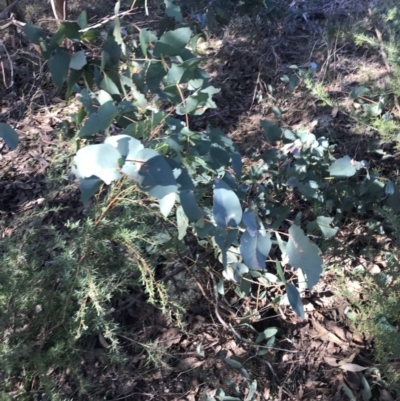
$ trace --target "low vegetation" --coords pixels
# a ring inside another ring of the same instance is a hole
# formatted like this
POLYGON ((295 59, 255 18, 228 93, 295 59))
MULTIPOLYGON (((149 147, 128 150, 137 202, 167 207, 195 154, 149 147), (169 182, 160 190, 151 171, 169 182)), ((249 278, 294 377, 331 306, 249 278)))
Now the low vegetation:
POLYGON ((397 164, 399 134, 397 8, 388 0, 364 9, 350 2, 337 11, 317 1, 306 5, 269 0, 257 3, 220 0, 204 4, 167 1, 116 3, 113 16, 91 22, 86 11, 79 13, 76 22, 61 22, 56 32, 30 23, 23 28, 27 38, 39 48, 46 63, 39 68, 52 91, 67 101, 68 108, 50 113, 47 103, 38 108, 47 110, 46 122, 56 134, 40 159, 28 134, 17 128, 32 111, 16 112, 9 103, 9 123, 17 114, 20 122, 0 125, 0 135, 11 150, 5 153, 2 169, 2 223, 0 287, 2 344, 0 348, 3 399, 176 399, 237 400, 332 399, 395 400, 398 393, 398 309, 399 182, 397 164), (25 150, 34 155, 32 160, 22 158, 25 150), (339 14, 347 7, 353 16, 339 14), (229 110, 242 110, 238 118, 229 110), (207 378, 203 371, 217 371, 207 378))

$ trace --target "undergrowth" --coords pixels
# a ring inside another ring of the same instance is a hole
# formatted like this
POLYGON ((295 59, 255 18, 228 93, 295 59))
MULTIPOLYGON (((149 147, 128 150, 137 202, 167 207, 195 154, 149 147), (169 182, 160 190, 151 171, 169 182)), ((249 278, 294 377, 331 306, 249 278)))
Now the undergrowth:
MULTIPOLYGON (((53 400, 60 399, 64 389, 60 388, 59 373, 67 371, 72 380, 77 382, 82 394, 98 390, 96 382, 86 380, 85 369, 81 368, 82 360, 89 361, 101 360, 111 364, 123 365, 126 361, 126 356, 119 345, 118 334, 123 332, 114 318, 113 297, 123 298, 141 292, 143 287, 147 293, 148 300, 163 309, 174 309, 168 302, 163 284, 155 280, 156 257, 146 257, 146 246, 158 243, 153 237, 157 218, 151 208, 131 186, 121 183, 110 188, 97 197, 86 216, 76 215, 63 222, 55 219, 53 223, 46 223, 50 215, 55 216, 61 211, 50 207, 48 202, 53 196, 53 191, 62 192, 68 188, 68 184, 60 187, 59 165, 54 164, 48 173, 48 190, 40 209, 24 216, 9 235, 0 241, 0 332, 3 340, 0 348, 1 372, 0 389, 1 399, 33 399, 33 394, 46 393, 53 400), (16 394, 15 387, 21 389, 16 394)), ((150 361, 154 359, 151 354, 151 347, 149 351, 150 361)))

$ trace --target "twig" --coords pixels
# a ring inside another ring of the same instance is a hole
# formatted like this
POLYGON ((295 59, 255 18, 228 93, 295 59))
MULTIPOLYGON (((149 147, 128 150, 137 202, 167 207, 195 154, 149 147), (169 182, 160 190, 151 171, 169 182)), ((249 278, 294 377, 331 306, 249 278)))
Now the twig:
MULTIPOLYGON (((10 55, 8 53, 7 49, 2 41, 0 41, 1 45, 3 46, 4 52, 5 53, 6 53, 7 58, 10 65, 11 75, 10 85, 7 86, 5 82, 4 82, 6 89, 11 88, 14 84, 14 70, 10 55)), ((3 73, 4 75, 3 59, 1 62, 1 68, 3 69, 3 73)), ((5 79, 3 80, 5 81, 5 79)))
POLYGON ((20 0, 15 0, 15 1, 6 7, 0 14, 0 20, 6 19, 9 12, 19 1, 20 0))
MULTIPOLYGON (((88 31, 95 28, 98 28, 107 23, 117 18, 123 17, 132 13, 132 11, 131 9, 120 13, 119 13, 116 15, 104 18, 99 22, 86 28, 80 30, 78 31, 82 33, 88 31)), ((134 24, 132 24, 134 27, 140 31, 141 29, 134 24)))

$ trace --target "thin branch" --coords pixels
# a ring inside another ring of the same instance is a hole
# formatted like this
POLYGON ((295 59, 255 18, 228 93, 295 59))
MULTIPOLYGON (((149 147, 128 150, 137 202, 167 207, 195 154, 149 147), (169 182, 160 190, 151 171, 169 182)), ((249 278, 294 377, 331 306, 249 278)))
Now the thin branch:
POLYGON ((15 0, 15 1, 6 7, 0 14, 0 20, 7 19, 7 16, 9 12, 19 1, 20 0, 15 0))
POLYGON ((2 41, 0 41, 0 43, 3 47, 5 53, 7 57, 10 67, 10 71, 11 76, 10 83, 8 86, 6 83, 5 74, 3 61, 1 61, 1 65, 3 74, 4 86, 5 84, 6 89, 8 89, 13 86, 14 82, 14 71, 12 61, 8 52, 2 41))
MULTIPOLYGON (((78 31, 82 33, 95 28, 98 28, 107 23, 117 18, 123 17, 132 13, 132 10, 127 10, 116 15, 104 18, 99 22, 98 23, 83 29, 82 29, 78 31)), ((141 29, 134 24, 132 24, 134 27, 140 31, 141 29)))

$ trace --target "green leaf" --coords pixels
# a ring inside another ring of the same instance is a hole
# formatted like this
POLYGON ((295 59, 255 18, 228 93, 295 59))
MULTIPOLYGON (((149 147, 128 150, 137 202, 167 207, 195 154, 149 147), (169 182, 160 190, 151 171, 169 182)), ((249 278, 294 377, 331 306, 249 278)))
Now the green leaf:
POLYGON ((176 161, 174 159, 168 158, 166 160, 173 172, 173 174, 176 180, 178 185, 178 189, 181 191, 186 190, 193 190, 196 188, 195 187, 192 180, 189 175, 187 170, 183 167, 176 161))
POLYGON ((116 148, 109 144, 98 144, 94 145, 90 145, 80 149, 78 151, 74 158, 75 169, 74 167, 73 172, 78 178, 88 178, 95 176, 101 179, 108 185, 113 181, 121 178, 121 173, 118 171, 121 155, 116 148))
POLYGON ((70 62, 70 68, 76 70, 81 70, 87 63, 85 52, 84 50, 80 50, 72 55, 70 62))
POLYGON ((357 162, 352 159, 347 155, 337 160, 329 167, 329 172, 332 177, 352 177, 356 172, 358 170, 361 168, 361 163, 357 162))
POLYGON ((363 386, 362 397, 363 401, 369 401, 372 397, 372 392, 369 384, 364 375, 361 378, 361 382, 363 386))
POLYGON ((103 45, 102 66, 103 69, 109 60, 112 66, 117 65, 121 56, 122 50, 121 51, 121 46, 117 43, 114 37, 114 36, 109 34, 106 40, 103 45))
POLYGON ((280 280, 284 283, 286 283, 285 277, 284 274, 281 263, 280 261, 276 260, 276 269, 280 280))
POLYGON ((243 274, 250 272, 248 268, 245 264, 241 263, 229 263, 225 268, 223 271, 223 275, 226 279, 237 282, 240 282, 243 274))
POLYGON ((41 28, 37 26, 29 24, 25 24, 24 28, 24 32, 31 42, 37 45, 40 45, 41 40, 45 41, 46 37, 46 32, 41 28))
POLYGON ((147 28, 143 28, 145 29, 141 29, 139 37, 140 41, 141 49, 142 51, 144 56, 147 56, 147 50, 150 44, 155 42, 157 41, 157 37, 155 32, 147 30, 147 28))
POLYGON ((192 34, 191 28, 183 27, 184 28, 179 28, 173 31, 169 31, 162 35, 158 42, 155 45, 153 52, 153 57, 159 58, 169 56, 178 56, 182 51, 188 43, 192 34))
POLYGON ((162 62, 156 61, 152 61, 149 66, 146 72, 146 83, 149 90, 153 93, 157 93, 160 89, 160 84, 162 80, 167 73, 167 72, 162 62))
POLYGON ((304 233, 301 228, 295 225, 292 225, 289 230, 289 240, 286 247, 286 254, 289 259, 289 264, 295 269, 301 269, 306 273, 309 287, 310 290, 319 280, 320 275, 322 272, 322 268, 323 262, 321 256, 320 257, 318 247, 312 242, 309 239, 304 233))
POLYGON ((122 37, 121 32, 121 25, 120 20, 118 16, 119 11, 120 1, 115 2, 115 13, 114 26, 113 33, 112 33, 117 44, 119 44, 121 48, 122 54, 126 56, 127 55, 126 46, 122 37))
POLYGON ((388 196, 386 200, 386 204, 395 212, 399 212, 400 210, 400 192, 398 186, 393 184, 391 186, 394 188, 389 192, 391 192, 388 196))
POLYGON ((228 263, 228 256, 227 252, 232 243, 236 241, 239 230, 230 228, 229 229, 217 227, 214 238, 216 243, 222 252, 222 262, 225 269, 228 263))
POLYGON ((68 77, 67 86, 66 99, 70 99, 69 98, 74 90, 74 88, 77 89, 77 85, 76 87, 78 81, 82 75, 83 70, 71 70, 68 77))
POLYGON ((237 369, 241 369, 243 365, 242 363, 236 360, 228 358, 225 358, 225 362, 232 367, 237 369))
POLYGON ((247 230, 252 237, 256 236, 259 226, 258 218, 256 214, 253 210, 249 209, 243 213, 243 222, 247 228, 247 230))
POLYGON ((80 29, 84 29, 88 27, 87 17, 87 13, 85 9, 84 12, 83 10, 79 16, 78 15, 77 21, 78 26, 79 24, 80 29))
POLYGON ((61 48, 57 48, 52 54, 49 61, 50 70, 52 78, 54 82, 58 89, 61 89, 68 75, 69 67, 70 63, 70 59, 69 55, 67 51, 61 48))
POLYGON ((187 83, 195 77, 195 74, 198 70, 198 66, 203 60, 199 58, 192 58, 180 64, 172 64, 165 79, 165 82, 167 86, 180 84, 187 83))
POLYGON ((200 219, 194 223, 194 227, 196 231, 197 236, 201 239, 202 239, 206 238, 210 236, 214 236, 216 229, 216 228, 211 222, 200 219))
POLYGON ((336 235, 337 232, 339 228, 337 227, 331 227, 330 225, 333 221, 334 219, 329 217, 319 216, 318 216, 315 221, 308 223, 307 228, 308 232, 313 232, 314 230, 319 229, 322 233, 326 239, 328 239, 336 235))
POLYGON ((278 332, 278 329, 274 327, 272 327, 266 329, 258 335, 256 339, 256 343, 259 343, 272 337, 278 332))
POLYGON ((183 18, 180 6, 174 4, 174 0, 164 0, 165 6, 165 13, 168 17, 172 18, 177 22, 182 22, 182 18, 183 18))
POLYGON ((80 131, 79 136, 82 137, 88 137, 98 133, 105 130, 109 128, 114 119, 118 115, 118 110, 114 103, 109 101, 105 103, 98 109, 97 113, 92 113, 80 131))
POLYGON ((53 35, 50 41, 50 44, 52 48, 57 45, 60 45, 65 36, 66 37, 70 39, 78 41, 81 39, 81 35, 79 31, 79 29, 80 29, 78 24, 74 22, 62 22, 59 26, 56 33, 53 35))
POLYGON ((217 168, 222 167, 226 167, 229 165, 230 161, 230 154, 226 151, 217 146, 212 146, 210 149, 210 155, 212 159, 216 162, 217 166, 217 168))
POLYGON ((80 27, 79 26, 76 22, 63 22, 59 25, 61 26, 62 24, 65 28, 64 33, 67 38, 78 41, 81 39, 81 35, 79 31, 80 27))
POLYGON ((18 135, 15 130, 5 123, 0 123, 0 136, 5 142, 9 148, 14 149, 17 147, 19 141, 18 136, 18 135))
POLYGON ((232 167, 237 179, 239 179, 240 181, 242 174, 242 162, 241 157, 239 153, 233 153, 231 156, 232 163, 232 167))
POLYGON ((195 198, 195 196, 193 192, 189 190, 184 190, 180 191, 180 201, 183 209, 190 222, 194 222, 197 221, 203 217, 204 213, 205 212, 201 209, 200 209, 195 198))
MULTIPOLYGON (((97 100, 100 105, 102 105, 108 102, 113 102, 113 98, 112 97, 107 91, 100 89, 97 94, 97 100)), ((97 109, 93 110, 96 111, 97 109)), ((121 101, 120 105, 122 103, 121 101)))
POLYGON ((252 401, 254 396, 257 389, 257 381, 255 380, 253 380, 249 388, 249 391, 244 401, 252 401))
POLYGON ((126 86, 131 89, 133 98, 135 99, 135 103, 142 109, 145 110, 147 107, 147 100, 145 96, 145 95, 140 92, 139 91, 136 85, 131 78, 129 70, 127 69, 121 74, 119 75, 120 83, 123 90, 126 86))
MULTIPOLYGON (((216 108, 216 104, 212 99, 212 95, 220 92, 220 90, 210 85, 185 99, 185 104, 179 105, 176 110, 177 114, 181 115, 188 114, 201 115, 209 108, 216 108)), ((165 93, 167 89, 172 87, 168 87, 164 89, 165 93)), ((180 100, 175 103, 182 102, 180 100)))
POLYGON ((175 197, 175 192, 171 192, 163 197, 164 198, 159 199, 159 206, 161 214, 165 217, 167 218, 175 204, 175 200, 176 196, 175 197))
POLYGON ((94 40, 95 38, 99 37, 99 33, 98 31, 94 29, 92 29, 85 31, 81 36, 81 40, 85 42, 90 42, 94 40))
POLYGON ((263 129, 264 135, 268 142, 272 143, 278 141, 282 138, 282 129, 278 126, 277 125, 265 120, 261 120, 261 125, 263 129))
POLYGON ((246 279, 242 277, 240 283, 240 290, 245 296, 249 296, 251 292, 252 284, 249 280, 246 280, 246 279))
POLYGON ((231 227, 237 227, 242 219, 242 208, 238 197, 223 180, 217 179, 215 182, 215 186, 213 198, 213 213, 215 221, 218 227, 224 228, 231 227))
POLYGON ((120 93, 120 91, 118 87, 115 83, 110 77, 110 76, 105 73, 104 74, 103 78, 100 84, 100 88, 112 95, 119 95, 120 93))
POLYGON ((189 220, 182 206, 178 206, 177 210, 176 211, 176 217, 178 229, 178 239, 181 241, 185 237, 187 232, 187 228, 189 227, 189 220))
POLYGON ((110 136, 105 139, 104 143, 109 144, 113 146, 118 150, 122 157, 125 157, 127 162, 134 160, 136 156, 136 154, 144 148, 143 144, 138 140, 127 135, 121 135, 110 136))
POLYGON ((243 258, 244 262, 250 269, 254 270, 258 270, 265 269, 266 265, 266 258, 270 251, 272 244, 270 237, 270 233, 268 233, 264 230, 256 231, 253 235, 247 230, 241 235, 240 246, 240 252, 243 258))
POLYGON ((160 156, 155 150, 146 148, 139 151, 135 156, 135 163, 126 163, 121 170, 123 172, 132 178, 136 180, 141 188, 149 193, 149 195, 161 200, 166 196, 177 191, 177 187, 175 178, 171 169, 164 157, 160 156))
POLYGON ((297 315, 302 319, 304 319, 305 315, 304 314, 304 307, 301 299, 300 294, 296 287, 291 283, 287 283, 286 286, 287 296, 290 304, 297 315))
POLYGON ((103 183, 103 182, 100 178, 93 176, 86 178, 80 178, 79 180, 80 182, 81 200, 84 205, 86 205, 91 197, 98 192, 98 191, 103 183))
POLYGON ((368 88, 364 87, 360 86, 362 87, 357 87, 353 89, 350 93, 350 97, 353 99, 359 98, 358 97, 368 93, 371 91, 368 88))
POLYGON ((122 133, 123 134, 129 135, 138 139, 144 138, 148 138, 151 133, 156 129, 160 127, 164 120, 166 116, 166 112, 158 112, 156 113, 152 112, 150 116, 146 120, 138 121, 140 122, 130 124, 122 133))

